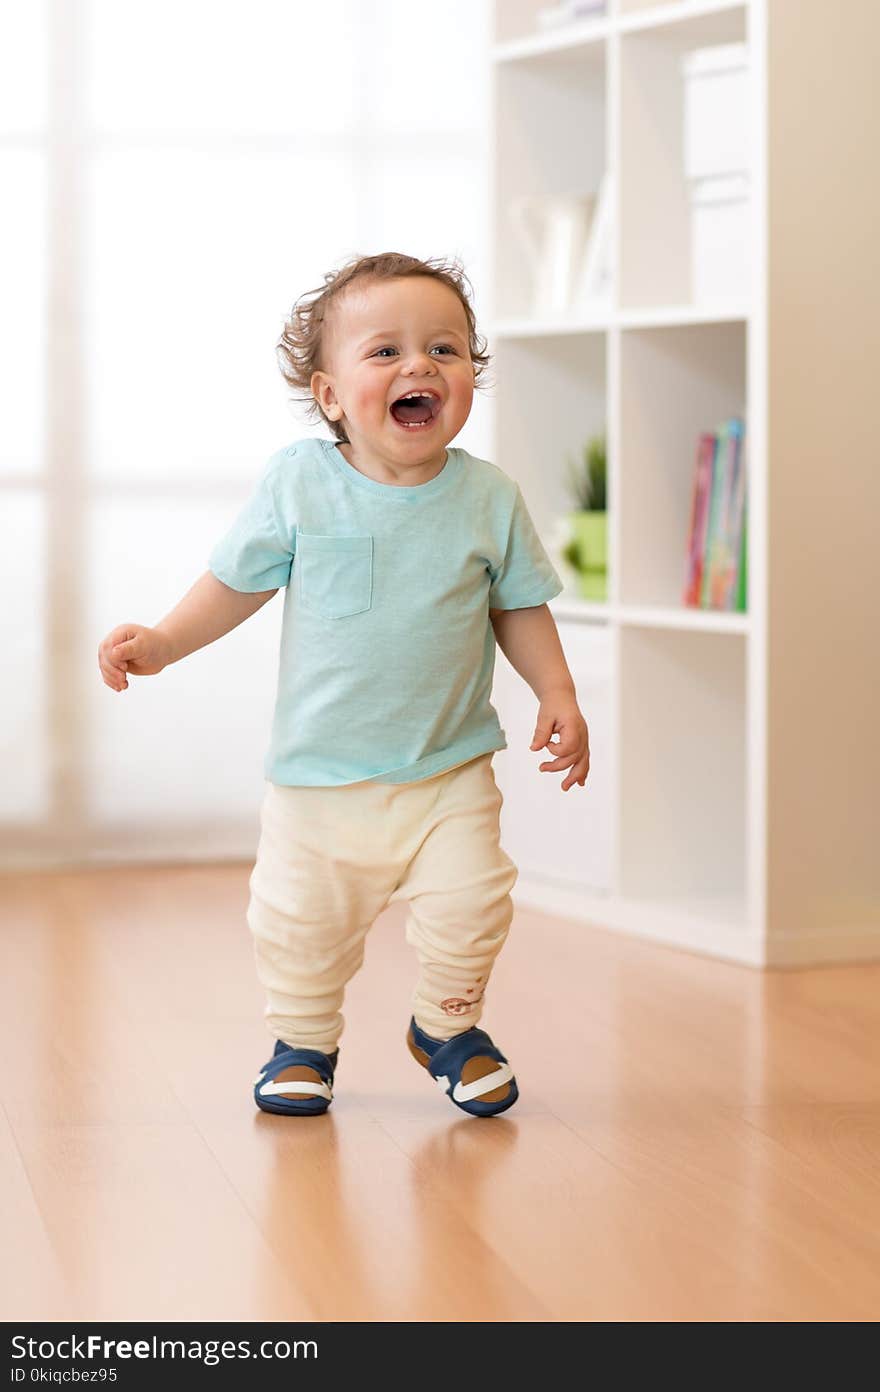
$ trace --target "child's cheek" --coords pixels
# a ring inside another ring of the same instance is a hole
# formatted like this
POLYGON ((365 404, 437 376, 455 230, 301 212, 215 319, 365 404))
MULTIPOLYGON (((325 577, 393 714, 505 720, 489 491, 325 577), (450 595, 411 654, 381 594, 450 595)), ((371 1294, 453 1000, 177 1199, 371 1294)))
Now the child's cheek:
POLYGON ((369 417, 377 415, 383 415, 386 409, 386 403, 385 399, 386 393, 384 387, 375 385, 361 388, 355 394, 354 405, 359 417, 369 417))

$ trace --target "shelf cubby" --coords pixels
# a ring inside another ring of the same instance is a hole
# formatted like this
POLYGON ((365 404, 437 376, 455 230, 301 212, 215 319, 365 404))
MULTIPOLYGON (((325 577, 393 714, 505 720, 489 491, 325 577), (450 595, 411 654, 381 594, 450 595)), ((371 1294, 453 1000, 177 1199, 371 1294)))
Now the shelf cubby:
POLYGON ((568 458, 580 462, 585 441, 605 429, 607 386, 607 335, 598 333, 575 335, 545 335, 540 338, 502 339, 494 344, 499 458, 505 458, 507 470, 519 481, 538 529, 544 539, 550 537, 557 519, 575 507, 567 486, 568 458))
POLYGON ((622 18, 634 15, 643 15, 647 12, 655 11, 659 8, 664 8, 662 0, 617 0, 617 14, 622 18))
POLYGON ((673 26, 677 34, 697 38, 699 42, 725 42, 730 29, 729 11, 744 11, 747 0, 670 0, 629 0, 616 0, 616 26, 620 32, 660 32, 673 26))
POLYGON ((540 11, 547 8, 547 0, 503 0, 495 5, 495 30, 496 48, 504 52, 516 45, 531 42, 538 45, 576 39, 580 33, 591 33, 606 26, 605 17, 600 16, 546 29, 539 28, 537 17, 540 11))
POLYGON ((503 842, 525 880, 548 887, 607 895, 612 887, 612 820, 607 810, 613 800, 613 682, 612 678, 613 642, 607 626, 592 624, 566 626, 561 637, 582 707, 591 711, 590 737, 591 767, 587 785, 561 792, 561 775, 538 771, 538 765, 551 757, 546 750, 542 755, 529 749, 534 731, 535 710, 521 699, 521 679, 501 653, 497 657, 493 695, 508 741, 508 748, 497 756, 497 778, 504 797, 501 819, 503 842), (528 799, 520 797, 517 790, 526 779, 531 786, 528 799))
POLYGON ((687 20, 620 34, 620 307, 692 303, 690 203, 685 175, 683 131, 684 91, 682 58, 696 48, 745 40, 745 7, 741 5, 687 16, 687 7, 680 7, 687 20))
POLYGON ((597 193, 606 164, 606 46, 604 42, 540 53, 518 61, 495 62, 494 71, 497 132, 493 173, 492 213, 497 254, 494 318, 534 317, 534 271, 529 254, 511 216, 511 201, 519 197, 558 195, 588 196, 597 193))
POLYGON ((626 899, 686 900, 692 898, 742 904, 746 894, 746 648, 743 636, 626 626, 620 634, 620 894, 626 899))
POLYGON ((701 431, 713 431, 727 417, 745 412, 747 331, 742 321, 620 331, 620 411, 625 425, 618 443, 619 478, 618 495, 621 511, 619 597, 624 604, 668 607, 681 605, 698 436, 701 431))

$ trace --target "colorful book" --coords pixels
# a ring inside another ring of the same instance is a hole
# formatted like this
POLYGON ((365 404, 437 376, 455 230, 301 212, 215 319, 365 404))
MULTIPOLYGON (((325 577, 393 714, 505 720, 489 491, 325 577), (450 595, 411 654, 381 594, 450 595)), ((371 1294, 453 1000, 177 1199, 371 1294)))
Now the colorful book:
POLYGON ((702 608, 713 608, 713 577, 718 561, 722 505, 728 462, 729 429, 726 421, 717 431, 709 514, 705 539, 703 569, 699 603, 702 608))
POLYGON ((747 563, 748 548, 747 543, 747 510, 744 510, 743 517, 742 534, 739 563, 739 571, 735 607, 738 612, 747 612, 747 596, 748 592, 747 563))
POLYGON ((744 474, 743 444, 744 423, 738 416, 727 422, 726 438, 727 444, 722 482, 722 498, 714 549, 710 567, 710 608, 721 610, 732 610, 739 561, 742 497, 744 474))
POLYGON ((706 530, 714 461, 717 445, 716 435, 704 432, 699 438, 687 556, 687 565, 683 598, 684 604, 690 606, 698 606, 700 602, 706 530))
POLYGON ((742 530, 745 520, 745 422, 735 419, 734 426, 735 447, 731 455, 731 476, 724 530, 724 564, 718 579, 717 607, 732 611, 737 605, 737 587, 742 549, 742 530))
POLYGON ((745 448, 745 422, 740 416, 733 416, 723 423, 715 433, 703 432, 699 437, 687 547, 683 601, 685 605, 716 610, 745 610, 746 576, 746 530, 747 494, 745 448))

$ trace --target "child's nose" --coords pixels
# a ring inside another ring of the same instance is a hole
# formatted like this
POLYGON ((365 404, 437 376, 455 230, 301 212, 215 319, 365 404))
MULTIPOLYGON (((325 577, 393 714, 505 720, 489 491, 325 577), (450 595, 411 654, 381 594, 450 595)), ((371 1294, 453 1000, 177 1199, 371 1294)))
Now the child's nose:
POLYGON ((423 351, 419 351, 410 355, 407 361, 407 366, 411 374, 426 372, 425 370, 433 371, 433 365, 436 360, 430 357, 430 355, 423 351))

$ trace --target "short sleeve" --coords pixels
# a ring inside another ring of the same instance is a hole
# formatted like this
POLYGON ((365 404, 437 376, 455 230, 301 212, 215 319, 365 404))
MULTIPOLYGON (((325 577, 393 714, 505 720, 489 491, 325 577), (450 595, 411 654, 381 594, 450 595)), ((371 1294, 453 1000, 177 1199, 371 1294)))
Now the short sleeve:
POLYGON ((216 544, 210 554, 208 565, 212 573, 227 586, 240 592, 253 593, 286 587, 289 583, 295 545, 295 526, 286 526, 280 514, 277 495, 277 467, 274 456, 269 462, 259 483, 227 533, 216 544))
POLYGON ((491 583, 489 594, 489 608, 503 610, 539 606, 561 593, 564 587, 541 542, 528 511, 518 485, 510 521, 506 549, 503 561, 494 571, 490 568, 491 583))

